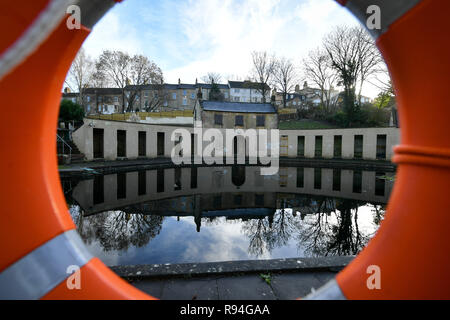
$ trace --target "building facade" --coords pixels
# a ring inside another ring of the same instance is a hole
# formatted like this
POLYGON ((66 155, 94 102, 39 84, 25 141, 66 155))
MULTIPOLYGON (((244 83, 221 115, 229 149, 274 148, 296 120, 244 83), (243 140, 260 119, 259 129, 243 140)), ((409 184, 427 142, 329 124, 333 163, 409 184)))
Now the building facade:
POLYGON ((261 91, 263 84, 247 81, 229 81, 230 100, 231 102, 246 103, 261 103, 265 102, 269 103, 271 100, 271 91, 270 87, 266 84, 264 84, 266 92, 264 101, 261 91))
POLYGON ((270 104, 254 103, 221 102, 215 101, 206 101, 198 100, 198 101, 194 110, 194 120, 204 128, 237 129, 278 129, 278 115, 274 106, 270 104))

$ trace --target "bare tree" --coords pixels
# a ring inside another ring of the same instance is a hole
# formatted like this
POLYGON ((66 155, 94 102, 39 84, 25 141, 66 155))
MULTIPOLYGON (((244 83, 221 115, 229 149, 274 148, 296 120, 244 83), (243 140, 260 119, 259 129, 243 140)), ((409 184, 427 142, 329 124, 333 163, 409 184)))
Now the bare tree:
POLYGON ((210 84, 214 83, 218 84, 222 81, 222 77, 221 74, 213 72, 210 72, 206 75, 201 77, 201 80, 205 83, 210 84))
MULTIPOLYGON (((136 55, 131 58, 130 67, 130 84, 133 85, 129 91, 127 96, 128 102, 128 111, 132 111, 134 109, 134 105, 141 91, 139 88, 139 86, 151 84, 160 85, 164 82, 162 70, 152 61, 150 61, 147 57, 140 55, 136 55)), ((149 109, 150 105, 150 101, 147 101, 146 109, 149 109)), ((160 101, 160 94, 153 97, 160 101)), ((156 88, 161 92, 160 88, 156 88)))
POLYGON ((88 56, 82 47, 78 53, 72 64, 65 82, 69 87, 73 91, 79 92, 79 99, 82 103, 83 99, 83 89, 88 86, 89 86, 93 79, 94 71, 94 63, 92 59, 88 56))
POLYGON ((380 72, 380 65, 384 64, 384 61, 372 37, 368 34, 366 30, 361 27, 357 28, 350 29, 350 32, 353 34, 356 41, 359 63, 359 82, 358 101, 360 105, 361 103, 362 89, 365 82, 370 78, 380 72))
POLYGON ((307 58, 303 60, 303 70, 306 78, 317 86, 320 90, 321 94, 320 93, 321 104, 326 114, 331 113, 336 101, 332 91, 333 87, 337 84, 338 75, 332 67, 330 58, 326 51, 317 48, 314 50, 310 51, 307 58))
POLYGON ((349 121, 349 127, 358 123, 359 110, 361 105, 361 91, 365 81, 375 73, 382 59, 373 41, 367 33, 360 27, 346 28, 348 27, 339 27, 324 39, 324 47, 330 59, 331 65, 338 75, 341 84, 344 88, 344 110, 347 114, 349 121), (356 98, 356 91, 359 83, 358 101, 356 98))
POLYGON ((100 78, 106 78, 110 79, 113 84, 118 88, 122 89, 122 107, 126 106, 125 105, 125 98, 124 89, 127 85, 129 80, 130 74, 130 70, 131 58, 128 54, 121 51, 115 51, 105 50, 100 56, 96 64, 97 71, 100 78))
POLYGON ((286 107, 287 94, 293 91, 297 80, 297 76, 294 64, 291 60, 285 58, 281 58, 276 61, 273 77, 274 83, 278 91, 283 94, 283 107, 286 107))
POLYGON ((122 89, 122 103, 125 108, 125 99, 127 99, 127 111, 131 111, 134 107, 136 101, 140 90, 139 86, 150 84, 161 84, 163 81, 163 74, 161 70, 154 62, 150 61, 147 57, 140 55, 131 56, 121 51, 113 51, 105 50, 98 59, 97 66, 98 78, 109 78, 116 87, 122 89), (128 84, 133 86, 128 93, 127 97, 125 97, 125 88, 128 84))
POLYGON ((155 110, 161 110, 161 109, 165 104, 168 101, 169 93, 166 88, 165 84, 161 83, 159 84, 155 84, 151 85, 151 95, 144 105, 144 107, 147 112, 151 112, 155 110))
POLYGON ((266 101, 266 97, 267 93, 270 89, 269 84, 273 78, 276 66, 276 60, 274 56, 270 55, 266 52, 258 52, 254 51, 252 54, 253 68, 252 72, 252 76, 254 80, 258 82, 256 89, 262 95, 263 103, 267 102, 266 101))

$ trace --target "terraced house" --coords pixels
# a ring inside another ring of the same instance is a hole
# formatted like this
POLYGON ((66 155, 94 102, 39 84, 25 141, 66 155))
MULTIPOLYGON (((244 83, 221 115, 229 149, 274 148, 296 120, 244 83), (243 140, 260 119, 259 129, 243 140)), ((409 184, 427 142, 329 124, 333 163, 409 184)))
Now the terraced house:
MULTIPOLYGON (((197 83, 195 84, 183 84, 180 80, 178 84, 165 84, 155 85, 155 84, 136 86, 127 86, 125 89, 126 101, 129 103, 125 106, 128 110, 139 111, 156 111, 189 110, 193 110, 196 102, 198 92, 200 91, 205 99, 209 99, 210 93, 212 88, 212 84, 197 83), (131 103, 132 107, 128 108, 131 103)), ((225 101, 229 101, 229 86, 226 84, 216 84, 223 95, 225 101)))

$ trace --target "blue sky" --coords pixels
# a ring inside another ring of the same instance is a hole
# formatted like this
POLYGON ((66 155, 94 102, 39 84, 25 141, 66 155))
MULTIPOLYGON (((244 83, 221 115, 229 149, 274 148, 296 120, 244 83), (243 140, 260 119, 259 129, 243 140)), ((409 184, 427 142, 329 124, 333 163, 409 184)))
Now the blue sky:
MULTIPOLYGON (((208 72, 220 72, 225 80, 229 78, 243 80, 249 75, 251 67, 251 52, 265 50, 291 59, 300 67, 302 58, 307 55, 308 51, 320 45, 322 38, 337 25, 346 25, 350 26, 358 24, 355 18, 346 10, 331 0, 126 0, 113 8, 96 26, 84 45, 86 52, 96 58, 103 49, 117 49, 129 52, 144 54, 157 63, 163 70, 166 82, 175 84, 180 77, 183 83, 191 83, 208 72)), ((370 87, 364 92, 370 96, 376 95, 370 87)))

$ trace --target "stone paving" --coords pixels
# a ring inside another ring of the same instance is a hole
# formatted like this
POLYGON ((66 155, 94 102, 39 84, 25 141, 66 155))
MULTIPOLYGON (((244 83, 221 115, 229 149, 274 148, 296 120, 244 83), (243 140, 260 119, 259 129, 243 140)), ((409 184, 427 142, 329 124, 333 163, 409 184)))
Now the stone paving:
POLYGON ((289 300, 303 297, 322 286, 335 277, 338 271, 345 267, 354 257, 332 257, 239 261, 235 261, 211 263, 126 266, 112 267, 113 271, 141 290, 157 298, 164 300, 289 300))
POLYGON ((301 273, 292 273, 272 274, 270 278, 271 280, 269 285, 259 274, 253 274, 237 276, 215 276, 187 279, 183 278, 161 279, 150 279, 134 280, 130 281, 131 284, 141 290, 153 296, 162 300, 291 300, 303 297, 322 286, 335 277, 336 272, 303 272, 301 273))

